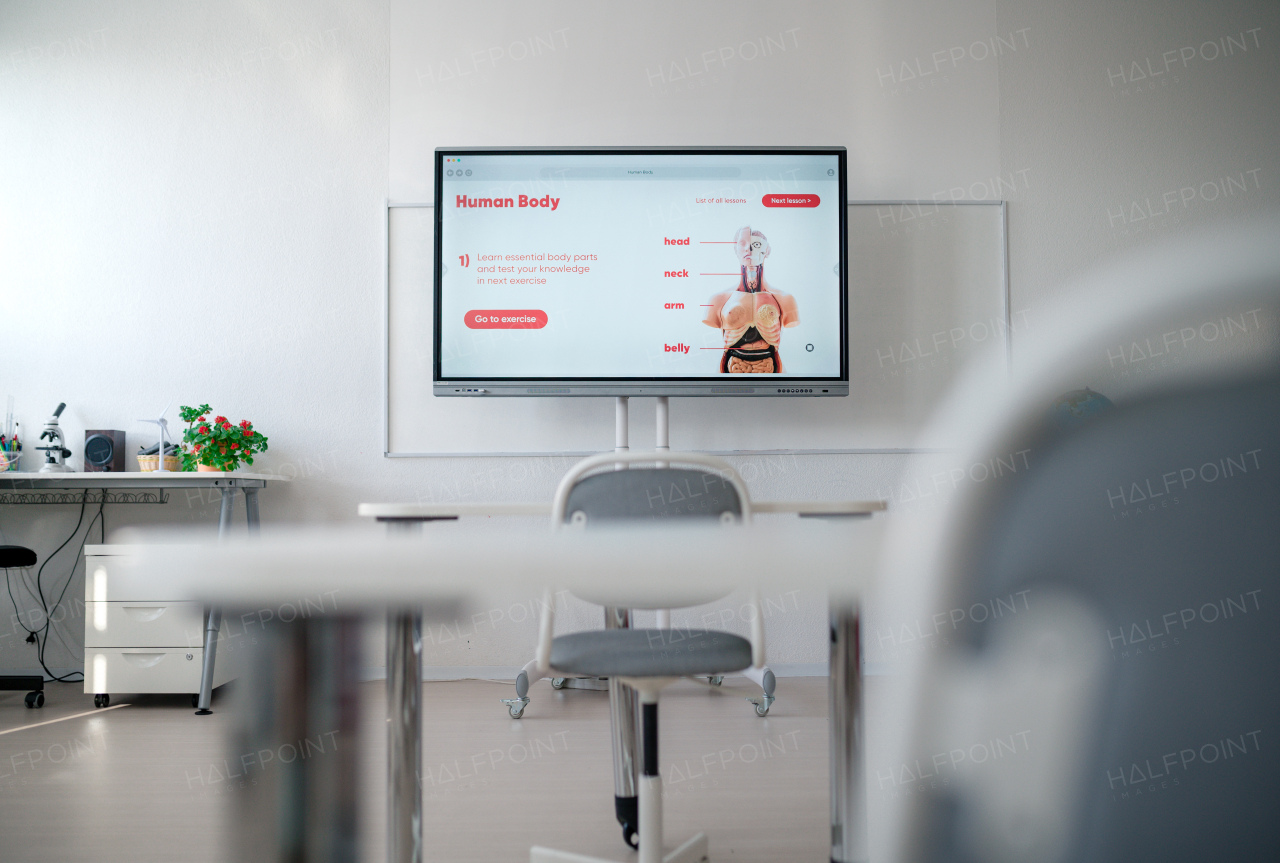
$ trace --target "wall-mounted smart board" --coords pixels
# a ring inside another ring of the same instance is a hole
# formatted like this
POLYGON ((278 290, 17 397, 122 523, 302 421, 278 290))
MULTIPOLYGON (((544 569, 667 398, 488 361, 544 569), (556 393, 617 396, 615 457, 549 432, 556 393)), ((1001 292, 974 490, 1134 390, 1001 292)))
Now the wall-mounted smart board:
MULTIPOLYGON (((850 395, 846 398, 701 398, 671 400, 671 441, 673 448, 717 452, 909 450, 934 405, 970 357, 995 345, 1007 348, 1009 336, 1025 323, 1017 310, 1009 309, 1005 207, 1002 203, 867 202, 849 205, 849 269, 850 395)), ((612 399, 547 397, 447 399, 432 396, 432 288, 433 212, 428 205, 390 205, 387 210, 387 235, 385 452, 390 456, 594 453, 613 448, 614 412, 612 399)), ((652 438, 652 400, 632 399, 632 447, 647 448, 652 438)))

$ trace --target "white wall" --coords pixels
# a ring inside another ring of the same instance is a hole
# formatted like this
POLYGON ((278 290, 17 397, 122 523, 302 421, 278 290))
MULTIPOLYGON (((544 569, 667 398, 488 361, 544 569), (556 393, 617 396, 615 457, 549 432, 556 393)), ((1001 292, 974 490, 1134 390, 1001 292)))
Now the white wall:
MULTIPOLYGON (((84 427, 123 428, 133 450, 150 435, 138 421, 168 403, 208 402, 234 419, 251 418, 272 440, 260 467, 295 474, 298 481, 264 494, 264 522, 353 522, 359 500, 546 499, 567 462, 556 459, 383 460, 380 427, 382 205, 391 193, 429 179, 388 156, 401 134, 391 107, 392 17, 388 2, 288 3, 5 3, 0 11, 0 361, 28 440, 59 400, 69 404, 62 421, 78 458, 84 427)), ((1018 338, 1034 338, 1037 313, 1079 273, 1159 241, 1280 207, 1280 112, 1275 111, 1280 10, 1274 3, 1030 3, 863 2, 636 8, 595 4, 514 4, 508 16, 483 3, 424 6, 434 40, 421 49, 431 60, 449 61, 521 33, 566 28, 564 50, 541 72, 514 63, 489 73, 514 92, 534 74, 539 85, 494 113, 458 92, 433 104, 428 120, 459 135, 446 141, 421 132, 429 143, 561 143, 565 117, 597 137, 572 143, 688 143, 680 119, 705 114, 733 117, 762 93, 787 112, 831 117, 824 128, 850 148, 854 197, 1009 198, 1013 306, 1030 324, 1018 338), (617 93, 588 86, 619 55, 640 60, 633 72, 737 44, 760 28, 794 30, 795 53, 721 68, 696 88, 637 76, 634 119, 591 124, 617 93), (1148 60, 1161 75, 1131 81, 1148 60)), ((762 497, 893 497, 902 456, 801 456, 738 459, 754 495, 762 497)), ((441 666, 512 667, 525 661, 534 627, 514 619, 528 597, 492 597, 473 636, 437 623, 427 654, 441 666)), ((774 597, 773 660, 794 669, 826 658, 821 596, 774 597)), ((0 539, 50 553, 76 523, 74 508, 2 506, 0 539)), ((108 506, 109 529, 140 523, 209 523, 217 517, 214 500, 177 495, 166 507, 108 506)), ((69 600, 48 663, 69 669, 81 655, 83 617, 69 600)), ((0 620, 0 669, 33 667, 7 605, 0 620)), ((748 143, 798 143, 783 125, 756 125, 748 143)), ((57 559, 45 576, 60 585, 70 564, 57 559)), ((501 524, 449 527, 499 533, 501 524)), ((899 229, 927 231, 928 216, 899 229)))

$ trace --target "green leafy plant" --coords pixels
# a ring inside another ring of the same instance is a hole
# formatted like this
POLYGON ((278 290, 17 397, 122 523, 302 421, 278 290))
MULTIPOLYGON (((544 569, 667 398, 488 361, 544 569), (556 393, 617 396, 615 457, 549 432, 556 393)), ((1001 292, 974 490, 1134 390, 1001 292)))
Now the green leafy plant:
POLYGON ((236 469, 242 462, 249 465, 254 463, 253 454, 268 450, 268 438, 253 429, 252 423, 244 419, 237 425, 232 425, 225 416, 217 416, 209 421, 210 405, 204 404, 198 407, 182 406, 180 410, 181 419, 189 424, 183 435, 182 456, 182 470, 194 472, 200 464, 227 471, 236 469))

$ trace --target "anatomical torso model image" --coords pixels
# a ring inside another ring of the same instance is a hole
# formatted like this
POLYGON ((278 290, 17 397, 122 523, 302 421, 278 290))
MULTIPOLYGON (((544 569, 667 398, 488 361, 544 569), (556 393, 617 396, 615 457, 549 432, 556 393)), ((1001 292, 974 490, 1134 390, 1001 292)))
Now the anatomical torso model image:
POLYGON ((724 347, 719 370, 723 373, 782 373, 783 369, 779 351, 782 328, 796 326, 799 322, 797 305, 794 297, 773 287, 763 276, 763 264, 771 250, 765 234, 743 226, 735 236, 735 251, 742 267, 740 281, 735 289, 715 294, 703 322, 723 331, 724 347))

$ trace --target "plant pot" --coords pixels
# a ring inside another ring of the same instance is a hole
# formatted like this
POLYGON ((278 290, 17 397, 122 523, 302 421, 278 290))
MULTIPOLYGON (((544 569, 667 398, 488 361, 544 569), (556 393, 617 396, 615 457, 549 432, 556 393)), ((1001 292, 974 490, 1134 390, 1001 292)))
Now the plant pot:
POLYGON ((200 472, 222 472, 222 469, 217 467, 203 464, 198 464, 196 469, 200 472))

